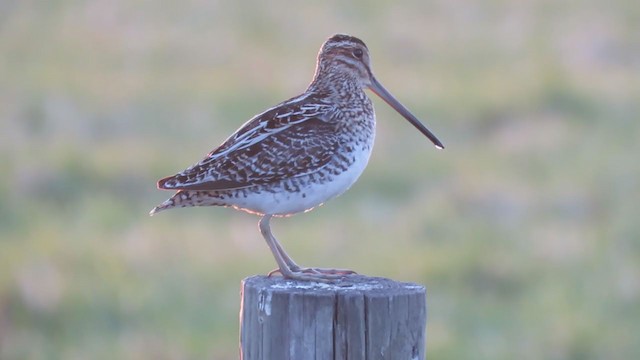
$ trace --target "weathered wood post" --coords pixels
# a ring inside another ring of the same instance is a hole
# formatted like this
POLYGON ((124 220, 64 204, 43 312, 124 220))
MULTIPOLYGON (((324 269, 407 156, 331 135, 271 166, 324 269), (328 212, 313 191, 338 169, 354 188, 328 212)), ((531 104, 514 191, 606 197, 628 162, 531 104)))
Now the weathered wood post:
POLYGON ((240 332, 241 360, 302 360, 306 359, 365 360, 383 359, 414 360, 425 358, 426 290, 422 285, 397 282, 389 279, 352 275, 335 284, 329 284, 286 280, 280 277, 253 276, 243 280, 241 289, 240 332))

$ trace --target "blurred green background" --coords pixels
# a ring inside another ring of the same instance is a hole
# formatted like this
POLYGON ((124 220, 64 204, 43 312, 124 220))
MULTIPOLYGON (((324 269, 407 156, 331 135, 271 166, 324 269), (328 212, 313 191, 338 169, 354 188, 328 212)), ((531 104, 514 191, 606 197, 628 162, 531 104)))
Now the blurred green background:
POLYGON ((0 328, 0 359, 237 359, 240 279, 269 271, 276 266, 257 229, 257 217, 220 208, 200 208, 166 212, 150 219, 148 211, 172 194, 155 190, 155 181, 193 164, 255 113, 303 91, 313 75, 316 54, 323 40, 338 31, 359 36, 369 45, 377 78, 440 137, 448 148, 441 152, 377 98, 378 141, 367 171, 347 194, 308 214, 274 221, 274 232, 296 260, 304 265, 346 267, 365 274, 421 283, 428 287, 428 356, 432 359, 627 359, 640 358, 640 126, 640 8, 635 1, 358 1, 288 2, 71 0, 0 2, 0 328))

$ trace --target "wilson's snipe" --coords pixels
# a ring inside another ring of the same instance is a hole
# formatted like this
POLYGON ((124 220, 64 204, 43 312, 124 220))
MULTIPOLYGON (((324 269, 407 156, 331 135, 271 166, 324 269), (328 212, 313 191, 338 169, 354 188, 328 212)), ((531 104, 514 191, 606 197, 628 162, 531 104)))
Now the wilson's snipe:
POLYGON ((340 34, 331 37, 323 44, 318 54, 316 71, 312 82, 303 94, 281 103, 252 118, 201 161, 178 174, 158 181, 158 189, 179 190, 172 197, 152 210, 150 214, 176 207, 203 206, 225 206, 261 215, 259 227, 277 262, 279 269, 275 270, 287 278, 303 280, 330 281, 352 273, 351 270, 302 268, 289 257, 270 231, 271 216, 286 216, 309 210, 346 191, 357 179, 364 170, 372 150, 375 134, 375 115, 371 101, 363 91, 367 88, 379 96, 432 141, 437 148, 443 149, 442 143, 381 85, 372 74, 368 48, 359 38, 340 34))

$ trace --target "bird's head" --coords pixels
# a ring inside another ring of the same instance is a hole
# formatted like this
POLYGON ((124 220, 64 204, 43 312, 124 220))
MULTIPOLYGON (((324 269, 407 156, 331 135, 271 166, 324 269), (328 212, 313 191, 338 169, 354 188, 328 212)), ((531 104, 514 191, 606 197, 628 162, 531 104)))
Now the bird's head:
POLYGON ((356 80, 364 88, 370 88, 372 75, 368 48, 363 41, 355 37, 343 34, 336 34, 325 41, 318 54, 316 76, 321 75, 328 73, 336 77, 342 77, 347 76, 356 80))
POLYGON ((381 98, 404 117, 422 133, 426 136, 440 149, 444 148, 441 142, 405 107, 389 93, 375 77, 371 69, 369 50, 363 41, 353 36, 342 34, 336 34, 326 40, 319 51, 314 79, 310 87, 317 86, 327 88, 338 87, 355 81, 362 89, 368 88, 381 98))

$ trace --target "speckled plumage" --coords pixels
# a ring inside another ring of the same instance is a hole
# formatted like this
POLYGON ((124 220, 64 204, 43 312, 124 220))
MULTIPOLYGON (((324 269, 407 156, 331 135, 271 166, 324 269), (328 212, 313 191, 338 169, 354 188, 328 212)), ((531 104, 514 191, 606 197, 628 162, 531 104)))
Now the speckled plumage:
POLYGON ((303 269, 294 264, 274 238, 270 244, 269 219, 273 216, 285 216, 308 210, 346 191, 358 178, 366 166, 372 149, 375 135, 375 116, 371 102, 364 92, 365 88, 371 89, 410 121, 439 147, 443 147, 439 141, 384 89, 371 73, 367 46, 360 40, 347 35, 338 34, 328 39, 320 49, 314 79, 303 94, 283 102, 252 118, 202 160, 178 174, 160 180, 157 188, 178 191, 175 195, 152 210, 151 214, 175 207, 200 206, 227 206, 262 215, 261 228, 284 276, 306 280, 328 280, 337 276, 334 270, 324 271, 303 269))

